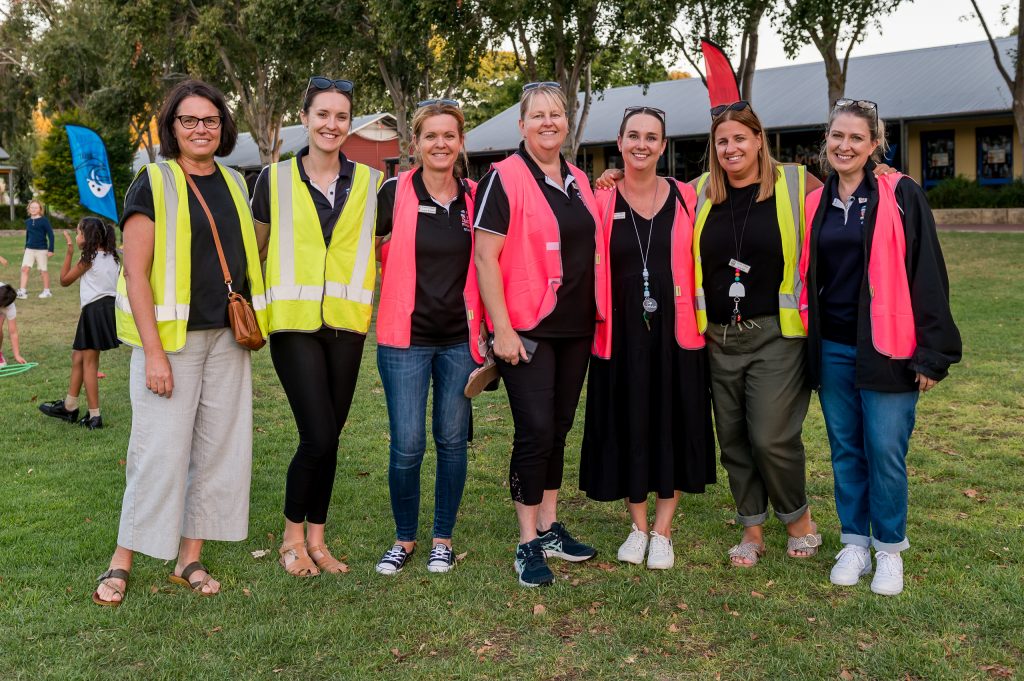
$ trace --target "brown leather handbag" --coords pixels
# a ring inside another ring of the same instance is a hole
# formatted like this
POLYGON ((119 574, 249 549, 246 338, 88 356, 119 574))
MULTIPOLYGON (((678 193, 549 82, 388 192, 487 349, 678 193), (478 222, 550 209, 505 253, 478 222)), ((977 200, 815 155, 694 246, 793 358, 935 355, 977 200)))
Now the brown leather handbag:
POLYGON ((240 293, 233 291, 231 278, 213 216, 201 193, 190 175, 185 170, 184 174, 187 182, 196 196, 209 222, 228 292, 228 319, 236 340, 241 346, 249 350, 258 350, 266 344, 251 304, 240 293))

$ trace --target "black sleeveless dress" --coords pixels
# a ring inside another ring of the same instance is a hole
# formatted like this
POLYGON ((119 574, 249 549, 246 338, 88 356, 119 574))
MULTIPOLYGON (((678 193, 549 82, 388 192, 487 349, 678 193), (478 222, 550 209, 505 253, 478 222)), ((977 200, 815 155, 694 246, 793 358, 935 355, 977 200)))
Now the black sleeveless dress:
POLYGON ((611 359, 591 358, 580 471, 580 488, 593 500, 608 501, 626 498, 633 503, 645 502, 651 492, 662 498, 671 498, 676 490, 702 494, 706 485, 715 483, 716 470, 708 363, 705 350, 683 350, 675 340, 674 289, 671 272, 671 233, 676 207, 677 190, 673 182, 669 198, 651 222, 633 213, 621 193, 616 196, 615 214, 624 216, 614 220, 609 248, 611 265, 613 318, 611 359), (637 233, 646 250, 649 229, 651 233, 648 260, 650 294, 658 302, 658 311, 648 314, 649 329, 643 317, 643 262, 637 233))

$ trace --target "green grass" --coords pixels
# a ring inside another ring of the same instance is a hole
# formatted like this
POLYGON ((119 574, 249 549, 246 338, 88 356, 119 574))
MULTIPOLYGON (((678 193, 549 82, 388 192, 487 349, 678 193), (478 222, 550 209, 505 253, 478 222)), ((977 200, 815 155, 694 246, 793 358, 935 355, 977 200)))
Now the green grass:
MULTIPOLYGON (((896 599, 874 596, 866 584, 843 590, 827 583, 832 556, 839 548, 827 444, 816 399, 806 422, 810 496, 826 544, 818 558, 804 562, 785 558, 785 530, 773 519, 765 532, 770 551, 755 570, 729 569, 724 553, 738 538, 724 472, 707 494, 683 498, 675 525, 676 569, 658 574, 613 559, 630 523, 622 505, 590 502, 575 489, 583 403, 568 447, 562 516, 574 533, 600 548, 598 559, 582 565, 555 564, 557 584, 544 590, 520 589, 511 569, 516 532, 506 481, 512 426, 503 390, 474 401, 476 440, 471 449, 469 478, 456 532, 456 551, 468 554, 451 575, 428 575, 422 554, 397 579, 378 578, 372 567, 393 536, 386 480, 387 438, 385 403, 369 341, 352 414, 343 434, 328 536, 334 554, 346 557, 351 573, 298 582, 274 564, 281 530, 284 476, 296 440, 293 421, 265 350, 254 355, 256 424, 250 538, 241 543, 210 543, 203 558, 224 585, 221 596, 199 599, 165 583, 171 566, 143 556, 136 561, 126 603, 117 610, 96 608, 88 597, 115 544, 130 420, 127 390, 128 349, 102 355, 104 431, 87 432, 39 415, 36 404, 64 396, 78 303, 77 289, 58 290, 54 299, 18 301, 23 355, 40 366, 17 377, 0 378, 0 439, 4 472, 0 506, 0 678, 71 678, 620 679, 739 678, 985 679, 1024 673, 1024 510, 1024 418, 1024 326, 1020 263, 1024 261, 1024 235, 942 234, 952 282, 954 312, 965 338, 965 359, 940 386, 921 401, 909 458, 911 503, 906 591, 896 599)), ((433 452, 427 451, 420 539, 427 540, 432 502, 433 452)), ((14 263, 0 269, 0 280, 15 281, 21 242, 5 237, 0 252, 14 263)))

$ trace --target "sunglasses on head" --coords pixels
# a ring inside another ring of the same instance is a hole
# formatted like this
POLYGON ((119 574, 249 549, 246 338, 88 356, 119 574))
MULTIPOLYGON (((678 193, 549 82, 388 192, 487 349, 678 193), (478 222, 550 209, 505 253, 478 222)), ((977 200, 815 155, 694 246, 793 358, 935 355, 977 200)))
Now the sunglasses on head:
POLYGON ((710 113, 713 118, 715 118, 730 110, 735 111, 740 111, 750 107, 750 103, 745 100, 740 100, 729 104, 724 104, 713 107, 710 109, 710 113))
POLYGON ((646 106, 635 106, 633 107, 627 107, 624 111, 623 119, 635 114, 651 114, 660 119, 663 124, 666 120, 666 112, 663 110, 658 108, 646 106))
POLYGON ((525 84, 522 89, 524 93, 529 91, 535 89, 542 87, 549 87, 560 88, 560 84, 558 82, 550 81, 543 81, 541 82, 533 82, 525 84))
POLYGON ((430 99, 419 101, 416 108, 420 108, 435 105, 442 105, 451 106, 457 108, 461 108, 460 103, 454 99, 442 98, 430 99))
POLYGON ((320 91, 327 90, 334 88, 343 93, 350 94, 354 91, 354 85, 352 81, 344 79, 335 80, 322 76, 312 76, 307 86, 307 91, 312 90, 320 91))
POLYGON ((857 100, 845 98, 840 98, 835 102, 834 110, 842 108, 848 108, 857 107, 864 110, 870 111, 874 111, 877 117, 877 103, 869 100, 857 100))

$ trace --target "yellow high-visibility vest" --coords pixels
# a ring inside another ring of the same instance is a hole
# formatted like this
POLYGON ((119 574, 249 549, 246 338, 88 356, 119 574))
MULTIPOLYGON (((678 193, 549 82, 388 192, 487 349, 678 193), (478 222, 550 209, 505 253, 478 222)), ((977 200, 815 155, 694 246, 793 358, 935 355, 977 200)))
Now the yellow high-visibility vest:
MULTIPOLYGON (((798 271, 804 231, 804 205, 806 170, 804 166, 779 164, 774 191, 784 259, 783 279, 779 287, 779 316, 782 335, 786 337, 806 337, 799 313, 799 299, 803 284, 798 271)), ((702 265, 700 251, 700 237, 712 205, 707 196, 707 184, 710 173, 704 173, 698 181, 695 227, 693 241, 694 268, 698 329, 702 334, 708 326, 705 295, 702 278, 702 265)))
MULTIPOLYGON (((155 225, 153 260, 149 279, 153 294, 157 328, 163 349, 167 352, 178 352, 184 348, 191 300, 191 238, 192 230, 188 201, 188 190, 184 172, 175 160, 147 164, 139 173, 147 171, 153 196, 155 225)), ((224 176, 239 218, 246 260, 246 273, 256 318, 265 337, 267 333, 266 302, 254 226, 248 202, 248 191, 243 177, 232 169, 217 162, 217 168, 224 176)), ((142 342, 131 311, 123 267, 118 278, 115 305, 115 315, 118 338, 129 346, 142 347, 142 342)), ((223 292, 226 306, 227 288, 223 292)))
POLYGON ((266 290, 269 331, 315 331, 323 326, 365 334, 370 326, 376 271, 374 245, 377 191, 383 180, 382 172, 356 162, 348 197, 333 229, 329 244, 325 244, 316 207, 299 173, 297 158, 269 165, 271 230, 266 265, 266 290))

